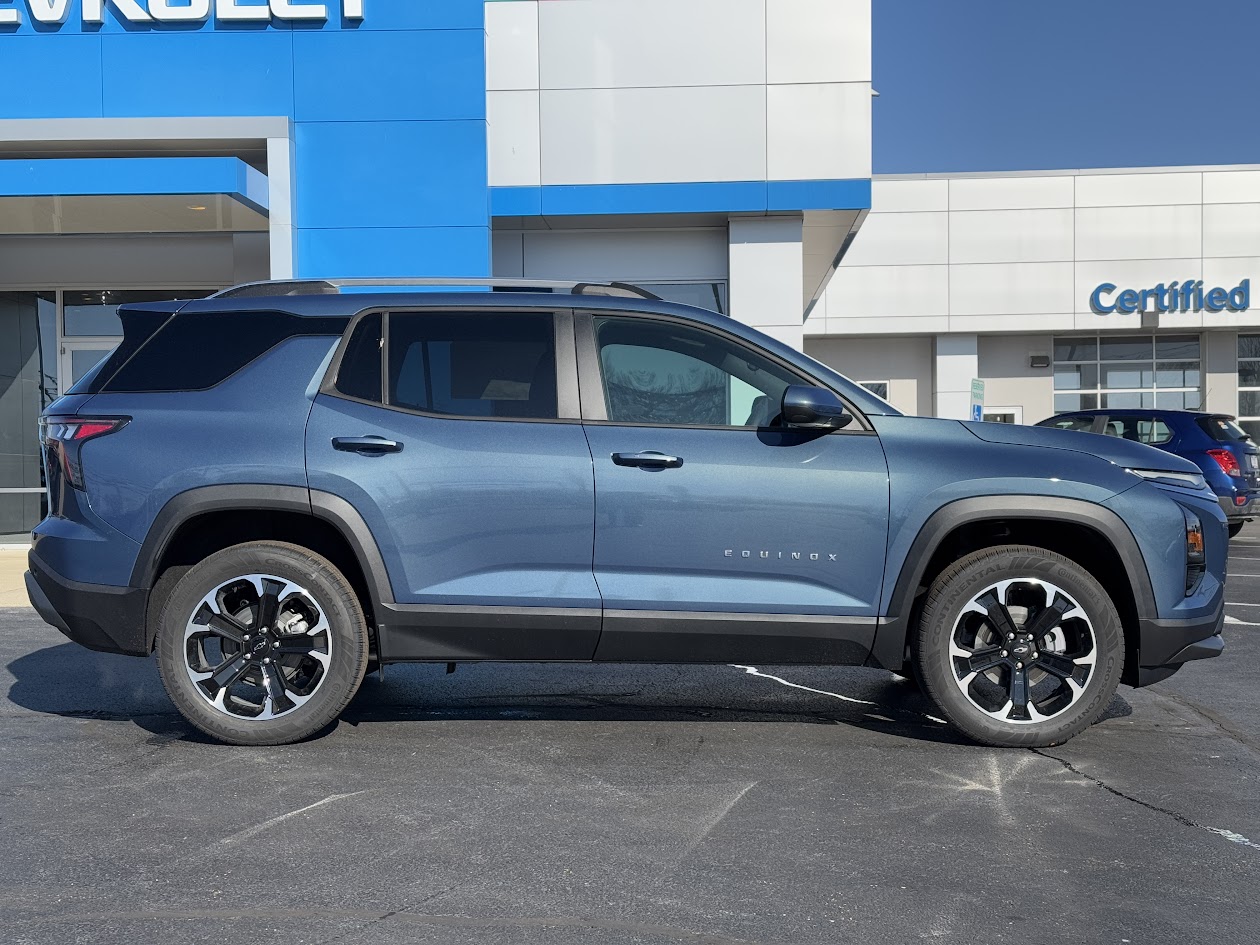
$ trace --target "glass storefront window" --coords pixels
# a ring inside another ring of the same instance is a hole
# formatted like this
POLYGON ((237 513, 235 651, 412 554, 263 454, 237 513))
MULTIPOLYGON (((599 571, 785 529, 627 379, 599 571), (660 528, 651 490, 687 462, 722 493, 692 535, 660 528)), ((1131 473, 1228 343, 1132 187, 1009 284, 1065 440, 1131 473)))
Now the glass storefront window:
POLYGON ((210 293, 205 290, 171 290, 159 291, 107 290, 63 291, 64 329, 66 337, 110 337, 121 336, 122 328, 117 316, 117 309, 121 304, 163 301, 179 298, 200 298, 210 293))
POLYGON ((727 284, 722 282, 678 283, 660 283, 642 282, 636 284, 667 301, 685 304, 727 315, 727 284))
POLYGON ((1240 335, 1238 337, 1238 424, 1252 437, 1260 442, 1260 334, 1240 335))
POLYGON ((1054 407, 1056 412, 1098 409, 1132 409, 1136 408, 1201 409, 1201 345, 1199 336, 1142 334, 1061 337, 1054 340, 1054 407))

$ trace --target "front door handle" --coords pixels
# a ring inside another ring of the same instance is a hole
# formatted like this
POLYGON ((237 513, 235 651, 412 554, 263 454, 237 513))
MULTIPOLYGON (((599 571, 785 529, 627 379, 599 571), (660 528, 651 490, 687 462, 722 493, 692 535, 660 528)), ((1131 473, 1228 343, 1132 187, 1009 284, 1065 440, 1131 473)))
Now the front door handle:
POLYGON ((620 466, 660 469, 665 468, 677 468, 683 465, 682 458, 665 454, 655 450, 649 450, 633 453, 612 453, 612 461, 620 466))
POLYGON ((377 436, 362 436, 360 437, 339 437, 331 439, 333 448, 340 451, 353 452, 365 454, 396 453, 402 451, 403 443, 377 436))

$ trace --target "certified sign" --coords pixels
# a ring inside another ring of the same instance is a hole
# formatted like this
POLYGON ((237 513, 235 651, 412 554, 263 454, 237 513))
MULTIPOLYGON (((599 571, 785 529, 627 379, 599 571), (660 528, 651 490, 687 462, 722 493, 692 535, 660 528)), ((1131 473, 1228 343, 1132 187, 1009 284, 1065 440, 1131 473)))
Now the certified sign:
MULTIPOLYGON (((330 3, 296 0, 146 0, 23 0, 30 17, 36 23, 55 26, 66 23, 76 8, 84 24, 100 24, 104 22, 106 9, 110 9, 118 20, 128 23, 191 23, 208 21, 213 17, 216 21, 235 22, 265 22, 275 19, 290 21, 321 21, 338 12, 346 19, 359 20, 364 19, 364 0, 334 0, 330 3)), ((0 0, 0 25, 17 25, 23 22, 22 11, 17 8, 17 0, 0 0)))

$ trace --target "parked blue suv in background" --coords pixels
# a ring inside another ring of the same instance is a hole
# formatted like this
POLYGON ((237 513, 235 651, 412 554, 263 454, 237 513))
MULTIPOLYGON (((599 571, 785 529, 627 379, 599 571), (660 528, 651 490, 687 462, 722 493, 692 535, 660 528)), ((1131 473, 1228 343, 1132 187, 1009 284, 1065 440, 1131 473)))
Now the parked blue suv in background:
POLYGON ((1144 409, 1081 410, 1057 415, 1040 422, 1038 426, 1095 433, 1119 437, 1159 448, 1190 460, 1201 470, 1209 486, 1217 496, 1228 521, 1230 537, 1236 535, 1255 514, 1254 508, 1260 498, 1260 450, 1231 415, 1172 410, 1144 409))
POLYGON ((1193 463, 1141 444, 1051 429, 908 417, 827 367, 740 323, 617 284, 452 285, 441 291, 415 280, 365 295, 362 282, 273 283, 241 287, 201 301, 123 307, 123 343, 41 419, 51 513, 34 532, 26 587, 44 619, 89 648, 156 659, 169 697, 194 726, 225 742, 260 745, 299 741, 336 720, 372 664, 406 661, 558 661, 849 664, 914 674, 951 724, 987 745, 1034 746, 1063 742, 1099 718, 1120 682, 1145 686, 1220 650, 1227 540, 1223 512, 1193 463))

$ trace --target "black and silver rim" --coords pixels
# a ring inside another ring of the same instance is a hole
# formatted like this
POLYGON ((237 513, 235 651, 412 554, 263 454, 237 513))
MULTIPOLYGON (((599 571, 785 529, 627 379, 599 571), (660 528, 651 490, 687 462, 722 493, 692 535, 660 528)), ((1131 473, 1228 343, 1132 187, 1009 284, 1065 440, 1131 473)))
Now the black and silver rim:
POLYGON ((1048 721, 1066 712, 1080 699, 1095 668, 1097 645, 1093 626, 1085 610, 1061 588, 1037 579, 1011 579, 993 584, 974 596, 963 609, 951 633, 949 655, 954 682, 975 707, 993 719, 1012 724, 1030 724, 1048 721))
POLYGON ((332 654, 332 635, 329 621, 311 593, 295 583, 273 575, 252 574, 233 578, 208 593, 195 608, 184 632, 185 667, 190 680, 204 701, 216 710, 235 719, 265 721, 293 713, 312 698, 326 679, 332 654))

